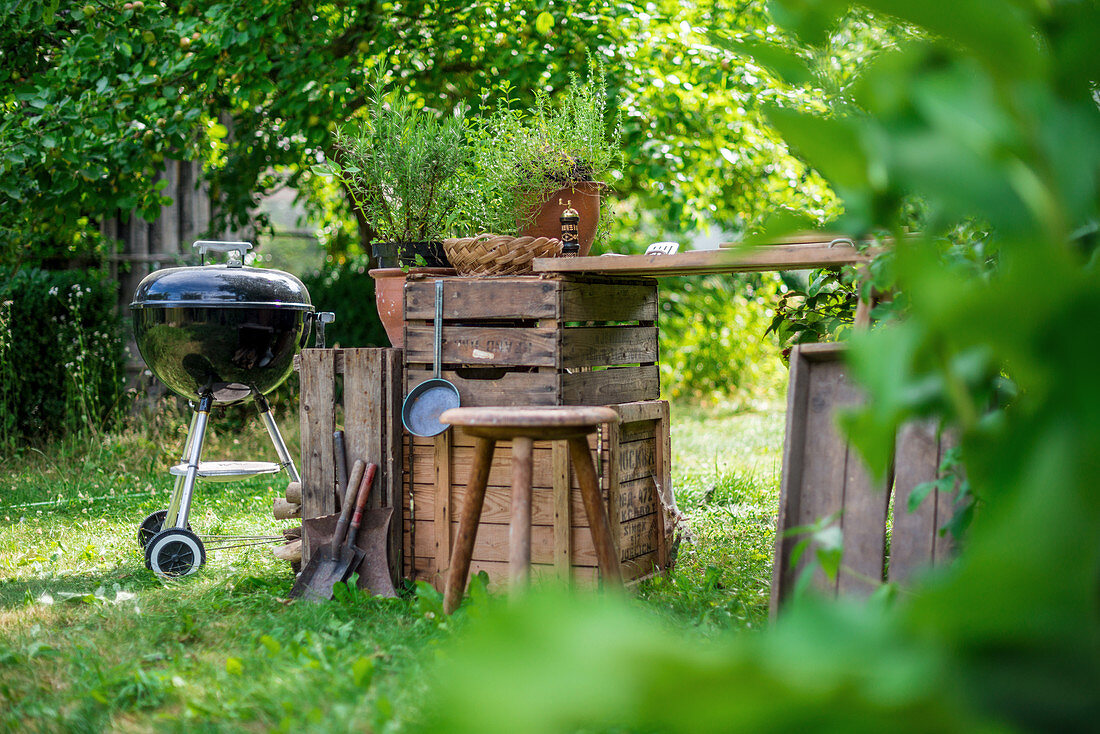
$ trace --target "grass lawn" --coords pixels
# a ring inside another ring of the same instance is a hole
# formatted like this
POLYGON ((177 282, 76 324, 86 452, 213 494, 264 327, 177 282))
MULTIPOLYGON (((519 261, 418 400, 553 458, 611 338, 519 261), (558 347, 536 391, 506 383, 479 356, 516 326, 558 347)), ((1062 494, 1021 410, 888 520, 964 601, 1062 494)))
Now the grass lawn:
MULTIPOLYGON (((424 591, 395 600, 369 599, 350 593, 323 605, 284 601, 292 582, 290 570, 264 547, 213 552, 197 577, 162 582, 145 569, 136 539, 136 526, 147 513, 165 506, 171 485, 166 469, 183 443, 183 419, 163 414, 123 434, 22 455, 0 465, 0 726, 9 731, 283 730, 287 731, 406 730, 431 702, 424 699, 424 674, 441 642, 462 631, 463 615, 450 620, 435 612, 439 599, 424 591)), ((672 625, 702 635, 759 627, 766 619, 783 428, 783 410, 779 407, 744 414, 673 405, 673 479, 688 538, 679 547, 676 570, 640 585, 635 602, 672 625)), ((261 478, 244 482, 201 485, 192 512, 192 526, 208 534, 273 534, 292 523, 272 520, 269 507, 285 483, 261 478)), ((258 425, 239 432, 223 429, 210 440, 207 456, 258 459, 272 453, 258 425)), ((293 450, 297 435, 292 421, 286 431, 293 450)))

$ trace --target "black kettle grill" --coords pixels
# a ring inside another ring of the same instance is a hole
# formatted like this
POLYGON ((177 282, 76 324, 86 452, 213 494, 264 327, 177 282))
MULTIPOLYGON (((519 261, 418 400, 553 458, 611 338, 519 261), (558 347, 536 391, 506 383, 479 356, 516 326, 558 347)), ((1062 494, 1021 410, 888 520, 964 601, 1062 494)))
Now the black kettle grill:
POLYGON ((140 524, 139 535, 147 566, 159 575, 182 576, 196 572, 206 561, 203 540, 189 529, 188 518, 196 480, 229 481, 285 470, 292 482, 301 480, 264 397, 281 384, 292 372, 294 355, 304 346, 313 324, 317 325, 317 346, 324 346, 324 324, 333 321, 332 313, 316 313, 303 282, 286 272, 243 266, 244 255, 253 245, 245 242, 199 241, 193 244, 200 254, 200 266, 169 268, 155 271, 142 280, 130 305, 138 350, 153 374, 176 394, 197 402, 180 462, 169 469, 176 478, 168 509, 155 511, 140 524), (240 402, 251 397, 255 402, 280 462, 205 462, 200 460, 210 408, 240 402), (220 265, 205 265, 207 252, 238 253, 220 265))

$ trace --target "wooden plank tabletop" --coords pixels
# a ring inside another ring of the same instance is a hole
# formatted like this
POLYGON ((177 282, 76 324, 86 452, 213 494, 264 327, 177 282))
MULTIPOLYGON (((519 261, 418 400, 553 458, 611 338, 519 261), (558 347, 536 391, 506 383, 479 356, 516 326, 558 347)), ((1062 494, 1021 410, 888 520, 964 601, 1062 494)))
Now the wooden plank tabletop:
POLYGON ((692 250, 670 255, 611 255, 577 258, 535 258, 533 270, 537 273, 594 273, 659 277, 719 273, 777 271, 837 267, 868 262, 872 258, 873 252, 861 252, 847 242, 812 242, 753 245, 705 250, 692 250))

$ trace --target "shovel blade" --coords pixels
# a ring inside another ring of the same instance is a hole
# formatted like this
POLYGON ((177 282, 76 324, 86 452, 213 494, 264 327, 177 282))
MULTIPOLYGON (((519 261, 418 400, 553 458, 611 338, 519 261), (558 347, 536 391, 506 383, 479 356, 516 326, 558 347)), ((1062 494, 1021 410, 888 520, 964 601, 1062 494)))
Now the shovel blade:
POLYGON ((331 546, 332 537, 340 515, 334 514, 306 520, 303 529, 312 549, 310 559, 299 575, 290 592, 289 598, 299 598, 317 602, 331 599, 333 585, 344 581, 350 570, 357 562, 355 550, 342 545, 334 555, 331 546))
POLYGON ((315 551, 306 565, 299 574, 289 594, 289 598, 297 598, 314 599, 316 595, 315 587, 319 577, 334 560, 329 547, 322 547, 315 551))
POLYGON ((361 550, 363 557, 357 568, 360 578, 359 585, 374 595, 392 598, 398 596, 390 574, 388 559, 388 539, 393 512, 393 507, 388 507, 368 510, 359 531, 357 545, 361 550))
POLYGON ((343 545, 335 556, 329 547, 324 547, 315 552, 306 568, 302 572, 291 591, 290 597, 319 602, 331 599, 333 595, 333 586, 344 581, 356 560, 356 551, 343 545))

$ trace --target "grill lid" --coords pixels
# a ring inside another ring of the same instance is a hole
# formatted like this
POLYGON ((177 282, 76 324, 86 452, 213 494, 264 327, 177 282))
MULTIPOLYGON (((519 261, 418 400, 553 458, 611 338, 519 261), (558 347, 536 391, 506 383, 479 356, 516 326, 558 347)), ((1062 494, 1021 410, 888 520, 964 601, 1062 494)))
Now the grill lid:
POLYGON ((241 262, 244 254, 252 245, 248 243, 230 243, 201 241, 194 244, 204 260, 206 251, 238 252, 241 257, 226 264, 168 268, 152 272, 141 281, 130 305, 130 309, 192 307, 229 308, 274 308, 309 311, 313 310, 307 289, 299 279, 291 274, 277 270, 246 267, 241 262))

